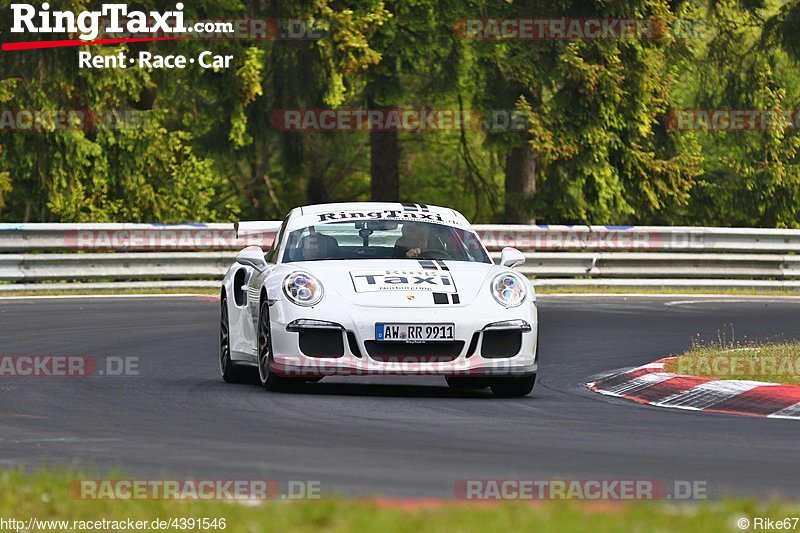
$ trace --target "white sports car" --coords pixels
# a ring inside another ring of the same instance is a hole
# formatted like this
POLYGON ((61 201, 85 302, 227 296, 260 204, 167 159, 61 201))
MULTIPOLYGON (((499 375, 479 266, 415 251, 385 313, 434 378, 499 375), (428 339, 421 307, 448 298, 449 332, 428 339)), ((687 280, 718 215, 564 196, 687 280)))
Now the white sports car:
MULTIPOLYGON (((496 396, 524 396, 532 391, 537 373, 538 322, 535 293, 530 280, 511 269, 525 261, 523 254, 514 248, 503 249, 499 265, 495 265, 463 215, 451 209, 421 204, 397 203, 343 203, 306 206, 293 209, 282 223, 273 244, 266 254, 258 245, 242 249, 224 277, 221 294, 220 367, 225 382, 241 381, 243 366, 257 366, 261 382, 267 390, 279 390, 332 375, 400 374, 445 376, 452 389, 473 389, 490 387, 496 396)), ((266 229, 267 223, 243 222, 236 224, 237 235, 266 229)))

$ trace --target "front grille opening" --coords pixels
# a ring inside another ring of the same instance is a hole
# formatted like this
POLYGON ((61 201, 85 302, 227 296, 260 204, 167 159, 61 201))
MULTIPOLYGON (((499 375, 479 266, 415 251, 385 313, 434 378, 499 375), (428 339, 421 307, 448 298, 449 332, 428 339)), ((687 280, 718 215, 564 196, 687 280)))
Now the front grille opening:
POLYGON ((481 349, 481 355, 485 358, 497 358, 512 357, 517 355, 521 349, 522 337, 522 332, 519 330, 499 330, 491 331, 484 331, 481 349))
POLYGON ((388 361, 395 362, 415 363, 430 362, 443 362, 455 360, 460 354, 464 346, 464 341, 429 342, 425 343, 381 342, 370 340, 364 342, 367 352, 372 359, 384 362, 388 361))
POLYGON ((352 354, 357 357, 361 358, 362 356, 357 340, 354 333, 348 330, 347 336, 349 348, 352 354))
POLYGON ((304 328, 299 331, 299 346, 302 353, 307 356, 312 357, 342 357, 344 354, 344 348, 342 332, 340 330, 308 328, 304 328))

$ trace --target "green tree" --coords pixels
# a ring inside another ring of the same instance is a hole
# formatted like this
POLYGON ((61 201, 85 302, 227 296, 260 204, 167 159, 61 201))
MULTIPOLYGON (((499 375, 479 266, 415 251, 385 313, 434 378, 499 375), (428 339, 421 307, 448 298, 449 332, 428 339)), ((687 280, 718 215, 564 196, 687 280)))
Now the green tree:
MULTIPOLYGON (((664 131, 660 119, 671 103, 671 88, 677 73, 670 68, 669 59, 674 40, 670 34, 654 39, 475 41, 482 59, 478 64, 488 82, 479 105, 498 108, 513 105, 525 115, 530 126, 527 138, 500 132, 489 140, 506 154, 506 220, 510 222, 525 222, 534 217, 539 220, 603 223, 650 220, 686 202, 695 177, 699 174, 699 150, 690 137, 664 131)), ((617 1, 598 3, 529 0, 511 5, 500 2, 489 2, 487 11, 509 17, 595 19, 613 18, 657 20, 668 26, 676 17, 665 0, 617 1)))
POLYGON ((729 0, 717 0, 709 5, 706 15, 709 21, 708 42, 696 59, 694 67, 697 73, 691 93, 692 103, 696 108, 753 111, 762 115, 758 123, 754 122, 744 131, 710 129, 700 135, 706 160, 703 174, 687 213, 690 223, 717 225, 796 227, 800 225, 800 168, 797 163, 800 140, 794 125, 784 120, 800 102, 799 79, 792 57, 797 50, 791 28, 798 29, 796 21, 797 3, 791 2, 778 11, 765 2, 742 3, 729 0))

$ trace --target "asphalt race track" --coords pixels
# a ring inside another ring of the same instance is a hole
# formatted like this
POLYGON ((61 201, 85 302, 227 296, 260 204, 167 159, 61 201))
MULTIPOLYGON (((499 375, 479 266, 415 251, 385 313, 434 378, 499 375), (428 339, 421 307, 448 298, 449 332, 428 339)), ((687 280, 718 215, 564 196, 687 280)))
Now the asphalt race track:
POLYGON ((800 338, 800 299, 767 299, 678 297, 592 297, 540 296, 541 360, 539 379, 531 397, 495 400, 488 391, 465 396, 451 393, 442 378, 328 378, 298 394, 265 392, 257 385, 226 385, 219 378, 217 358, 218 303, 196 297, 0 300, 0 355, 83 355, 139 358, 138 377, 0 377, 0 467, 59 465, 96 472, 123 471, 135 477, 237 479, 320 480, 324 491, 357 496, 452 497, 455 481, 468 479, 631 479, 707 481, 710 495, 734 494, 777 495, 797 499, 800 486, 800 422, 669 410, 610 399, 587 391, 583 385, 593 374, 638 365, 687 348, 694 335, 713 340, 720 331, 740 339, 800 338))

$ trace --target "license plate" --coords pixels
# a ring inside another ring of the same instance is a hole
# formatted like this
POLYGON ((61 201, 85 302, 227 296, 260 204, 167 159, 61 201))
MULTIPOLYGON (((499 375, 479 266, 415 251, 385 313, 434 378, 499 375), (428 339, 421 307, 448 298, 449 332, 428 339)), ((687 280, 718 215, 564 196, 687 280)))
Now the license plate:
POLYGON ((377 323, 375 326, 375 337, 376 341, 422 342, 432 341, 447 341, 454 340, 454 324, 450 323, 422 324, 377 323))

